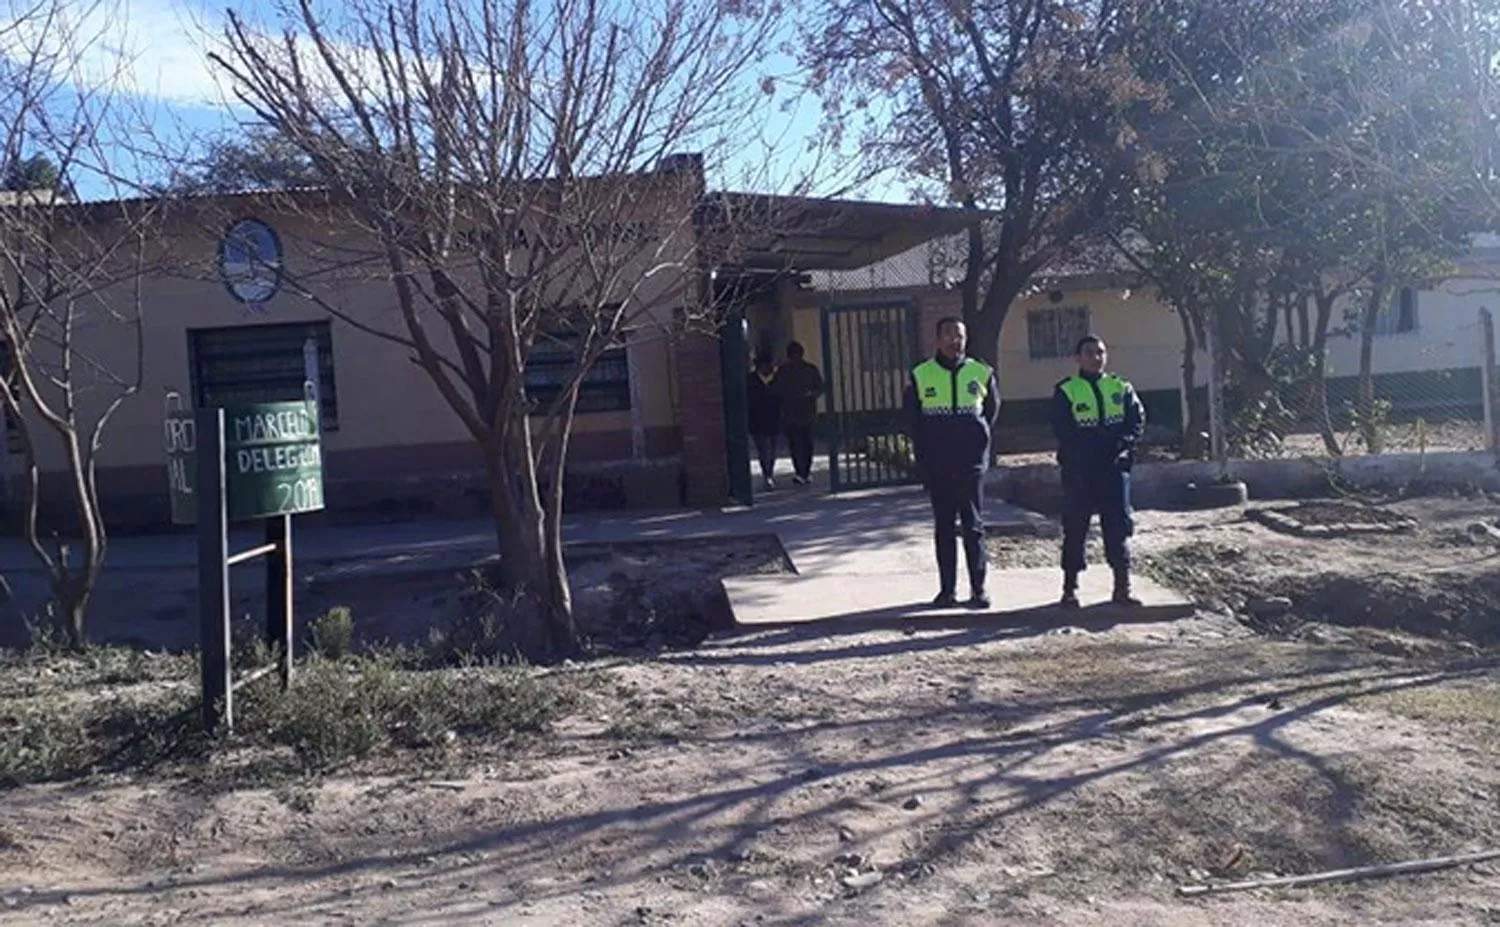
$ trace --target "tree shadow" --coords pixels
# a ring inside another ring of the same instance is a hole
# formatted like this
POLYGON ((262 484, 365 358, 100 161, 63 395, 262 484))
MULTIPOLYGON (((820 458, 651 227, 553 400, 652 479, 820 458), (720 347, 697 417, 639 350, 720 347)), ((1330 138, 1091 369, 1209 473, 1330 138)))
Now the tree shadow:
MULTIPOLYGON (((1323 838, 1332 852, 1358 855, 1358 847, 1344 847, 1342 832, 1358 804, 1361 788, 1336 763, 1293 742, 1287 728, 1360 697, 1409 691, 1494 674, 1494 661, 1472 661, 1424 673, 1401 671, 1368 672, 1312 668, 1261 679, 1249 672, 1176 686, 1157 686, 1132 696, 1104 701, 1079 693, 1022 704, 984 702, 894 713, 883 718, 826 723, 821 731, 907 730, 959 714, 1004 719, 1004 731, 929 745, 897 739, 889 750, 871 746, 867 757, 839 762, 822 761, 808 749, 819 730, 762 732, 748 737, 779 738, 788 748, 778 765, 791 767, 754 782, 728 764, 693 794, 592 810, 560 818, 525 821, 496 829, 454 834, 400 854, 359 856, 323 866, 263 866, 222 877, 175 880, 174 890, 239 887, 285 880, 323 880, 417 866, 434 855, 457 858, 481 853, 483 863, 463 862, 437 869, 427 868, 421 882, 429 889, 437 882, 490 873, 520 872, 547 862, 563 848, 608 835, 627 861, 610 874, 593 878, 588 887, 598 890, 669 872, 694 860, 725 857, 771 827, 828 823, 849 804, 845 795, 788 806, 785 799, 822 781, 883 774, 902 778, 878 797, 892 803, 931 787, 932 764, 949 764, 939 772, 975 810, 909 854, 907 864, 929 863, 960 851, 969 840, 1028 812, 1051 806, 1091 785, 1132 773, 1159 770, 1233 741, 1243 741, 1276 760, 1290 763, 1323 783, 1331 799, 1323 838), (1061 750, 1102 740, 1146 733, 1162 734, 1165 743, 1140 738, 1138 751, 1088 768, 1048 769, 1061 750), (1209 705, 1193 705, 1192 698, 1248 684, 1257 690, 1209 705), (667 859, 657 868, 631 863, 665 851, 667 859), (1266 706, 1273 697, 1293 705, 1278 711, 1266 706), (1192 725, 1197 732, 1173 738, 1172 729, 1192 725), (716 817, 736 815, 739 823, 716 824, 716 817), (1264 716, 1237 717, 1258 706, 1264 716), (1004 801, 987 798, 989 790, 1004 793, 1004 801)), ((154 890, 134 885, 120 888, 58 888, 22 898, 26 908, 59 903, 65 896, 142 896, 154 890)), ((321 899, 292 901, 256 913, 261 917, 291 916, 344 898, 332 888, 321 899)), ((563 897, 584 889, 581 880, 528 891, 527 898, 563 897)), ((699 739, 693 746, 708 749, 746 740, 733 734, 699 739)), ((1245 771, 1236 766, 1215 782, 1220 789, 1245 771)), ((453 912, 446 923, 480 917, 453 912)))
POLYGON ((1124 625, 1162 623, 1191 617, 1197 613, 1192 605, 1131 608, 1101 603, 1070 612, 1053 606, 998 612, 922 612, 906 606, 874 609, 810 621, 742 624, 732 631, 716 634, 714 640, 771 650, 885 630, 903 633, 900 638, 846 645, 766 653, 704 650, 664 655, 662 661, 695 666, 795 664, 804 665, 843 659, 858 659, 971 647, 976 644, 1000 640, 1017 640, 1070 630, 1088 633, 1102 633, 1124 625))

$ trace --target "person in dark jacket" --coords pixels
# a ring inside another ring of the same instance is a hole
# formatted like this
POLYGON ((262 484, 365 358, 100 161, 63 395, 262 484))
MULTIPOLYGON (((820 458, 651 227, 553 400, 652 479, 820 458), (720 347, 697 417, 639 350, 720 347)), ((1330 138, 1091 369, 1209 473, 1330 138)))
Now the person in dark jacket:
POLYGON ((747 396, 749 430, 757 452, 765 489, 775 489, 775 468, 778 436, 781 430, 781 398, 775 386, 776 369, 771 354, 760 354, 756 356, 754 368, 748 375, 747 396))
POLYGON ((1094 513, 1099 515, 1107 562, 1114 571, 1114 604, 1139 606, 1131 591, 1129 538, 1134 531, 1130 495, 1130 476, 1136 447, 1146 427, 1144 408, 1128 381, 1105 372, 1108 348, 1100 337, 1090 334, 1079 340, 1075 352, 1079 373, 1058 383, 1053 396, 1052 426, 1057 439, 1064 498, 1062 566, 1064 573, 1063 608, 1078 609, 1077 577, 1085 568, 1085 540, 1094 513))
POLYGON ((1000 400, 996 371, 984 362, 966 355, 966 326, 960 319, 949 317, 938 322, 936 355, 914 368, 906 392, 915 460, 931 499, 935 522, 935 543, 941 589, 933 603, 937 608, 956 606, 957 540, 955 521, 961 524, 971 595, 967 606, 985 610, 991 605, 986 588, 987 566, 982 508, 984 475, 989 463, 992 430, 999 414, 1000 400))
POLYGON ((824 390, 824 382, 818 367, 805 360, 805 349, 799 342, 791 341, 786 348, 787 361, 777 371, 775 385, 781 400, 782 420, 794 469, 793 483, 803 485, 809 484, 814 451, 813 429, 817 419, 817 403, 824 390))

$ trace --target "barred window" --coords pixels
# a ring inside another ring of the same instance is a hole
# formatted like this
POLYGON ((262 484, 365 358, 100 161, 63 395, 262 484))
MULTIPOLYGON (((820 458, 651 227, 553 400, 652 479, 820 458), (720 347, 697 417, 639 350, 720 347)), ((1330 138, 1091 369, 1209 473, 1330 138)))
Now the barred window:
MULTIPOLYGON (((8 410, 3 410, 5 421, 5 439, 8 452, 15 453, 20 453, 25 450, 20 431, 20 424, 8 410)), ((0 341, 0 377, 10 378, 14 368, 14 363, 9 341, 0 341)))
MULTIPOLYGON (((555 400, 575 370, 579 336, 573 333, 561 332, 537 338, 527 361, 526 384, 528 396, 541 407, 555 400)), ((629 368, 626 345, 622 342, 605 349, 581 381, 576 409, 577 413, 588 413, 629 410, 631 404, 629 368)))
POLYGON ((264 324, 189 331, 190 368, 195 405, 199 408, 303 400, 307 377, 307 342, 312 339, 316 348, 317 383, 323 432, 338 429, 338 409, 330 328, 327 320, 307 323, 264 324))
POLYGON ((1087 305, 1076 305, 1030 309, 1027 315, 1027 333, 1030 360, 1039 360, 1072 357, 1079 340, 1090 332, 1089 311, 1087 305))

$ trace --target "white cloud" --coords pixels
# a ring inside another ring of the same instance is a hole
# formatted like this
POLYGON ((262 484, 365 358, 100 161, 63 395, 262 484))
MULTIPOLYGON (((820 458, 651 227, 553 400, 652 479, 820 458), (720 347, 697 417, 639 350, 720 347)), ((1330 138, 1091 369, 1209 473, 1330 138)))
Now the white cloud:
MULTIPOLYGON (((64 20, 42 33, 40 25, 33 22, 11 31, 18 14, 36 4, 38 0, 0 0, 0 55, 15 60, 41 41, 62 60, 74 62, 69 77, 83 87, 108 89, 165 105, 239 109, 231 78, 208 58, 210 50, 218 51, 228 59, 224 8, 204 0, 58 0, 69 7, 64 20)), ((334 46, 343 66, 363 88, 376 88, 380 81, 380 68, 369 50, 334 40, 334 46)), ((302 69, 315 89, 336 94, 329 72, 306 41, 298 43, 302 69)), ((237 3, 236 9, 251 28, 263 25, 264 15, 276 16, 267 2, 237 3)), ((273 31, 254 36, 274 61, 285 53, 273 31)))
POLYGON ((66 3, 56 19, 47 25, 34 17, 19 19, 36 6, 33 0, 4 0, 4 13, 0 20, 0 54, 14 61, 39 46, 71 64, 70 78, 85 87, 109 89, 167 103, 200 106, 221 106, 230 100, 227 84, 208 61, 207 52, 214 41, 204 9, 180 0, 101 0, 97 3, 66 3))

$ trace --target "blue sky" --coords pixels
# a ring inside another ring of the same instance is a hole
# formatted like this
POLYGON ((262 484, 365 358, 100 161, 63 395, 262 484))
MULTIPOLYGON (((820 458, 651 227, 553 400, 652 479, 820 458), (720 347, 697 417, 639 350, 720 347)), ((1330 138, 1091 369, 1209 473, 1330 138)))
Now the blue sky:
MULTIPOLYGON (((117 87, 125 107, 122 120, 149 130, 131 129, 105 152, 119 173, 137 177, 153 171, 132 149, 165 147, 179 150, 187 139, 236 131, 253 120, 251 114, 234 103, 228 86, 207 59, 207 51, 220 39, 225 7, 196 0, 104 0, 108 4, 83 25, 85 34, 109 39, 92 45, 80 65, 88 80, 107 81, 117 87)), ((778 95, 762 110, 763 125, 746 126, 747 132, 775 142, 778 166, 770 175, 787 178, 812 168, 802 151, 818 126, 821 112, 815 99, 794 97, 796 81, 783 79, 795 69, 795 61, 774 51, 766 56, 751 79, 758 81, 763 74, 777 77, 778 95)), ((853 158, 846 152, 817 174, 814 192, 825 193, 840 183, 853 158)), ((735 187, 734 177, 758 167, 764 147, 750 144, 742 148, 741 163, 730 165, 729 176, 709 180, 735 187)), ((264 0, 238 0, 232 6, 252 22, 274 23, 274 8, 264 0)), ((856 189, 856 195, 885 200, 902 200, 900 184, 879 181, 856 189)), ((78 178, 79 194, 90 199, 107 197, 113 192, 110 184, 97 176, 78 178)))

